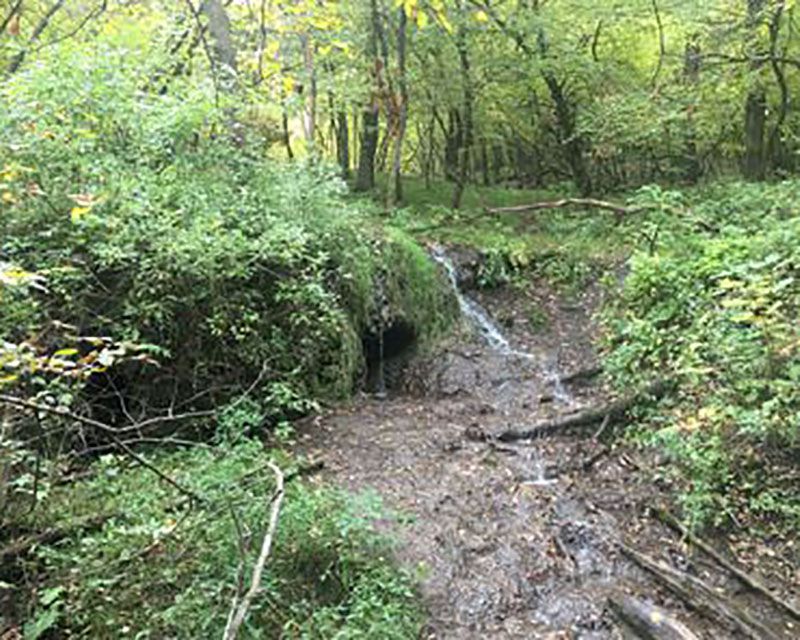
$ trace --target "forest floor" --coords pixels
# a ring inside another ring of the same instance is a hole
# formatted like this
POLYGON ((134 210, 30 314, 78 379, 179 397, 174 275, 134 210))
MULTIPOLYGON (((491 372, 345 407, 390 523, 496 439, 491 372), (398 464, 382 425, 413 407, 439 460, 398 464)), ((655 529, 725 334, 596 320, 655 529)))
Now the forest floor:
MULTIPOLYGON (((540 281, 473 295, 502 329, 512 350, 495 349, 466 329, 433 354, 418 358, 407 377, 414 392, 392 392, 386 400, 364 395, 351 404, 319 416, 299 433, 303 451, 325 462, 321 481, 330 481, 352 491, 375 491, 400 519, 378 523, 397 537, 397 558, 420 577, 420 589, 428 616, 423 638, 502 638, 599 639, 628 637, 609 609, 608 598, 627 594, 663 607, 701 638, 797 638, 800 626, 763 597, 747 591, 714 561, 689 547, 680 536, 652 516, 652 507, 669 504, 669 486, 653 481, 659 458, 620 444, 609 446, 592 437, 595 431, 506 444, 490 437, 509 428, 519 428, 603 402, 608 393, 598 383, 559 383, 570 374, 596 366, 594 312, 600 303, 601 291, 596 285, 575 296, 562 296, 540 281), (623 544, 703 581, 747 611, 765 627, 753 633, 719 624, 719 614, 703 615, 672 594, 621 552, 623 544)), ((791 569, 766 557, 758 557, 758 575, 785 599, 798 596, 791 569)), ((750 570, 759 553, 741 548, 750 570)))

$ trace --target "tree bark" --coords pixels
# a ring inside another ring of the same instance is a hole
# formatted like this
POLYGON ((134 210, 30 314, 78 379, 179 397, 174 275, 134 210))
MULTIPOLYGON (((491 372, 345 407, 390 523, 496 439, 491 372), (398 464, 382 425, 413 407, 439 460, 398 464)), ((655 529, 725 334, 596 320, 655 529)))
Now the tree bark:
POLYGON ((222 77, 223 85, 230 86, 235 80, 237 72, 236 50, 232 39, 230 20, 225 8, 220 0, 203 0, 200 6, 200 12, 205 15, 208 20, 208 29, 211 36, 214 59, 218 67, 217 71, 222 77))
POLYGON ((340 109, 337 114, 336 141, 336 148, 337 162, 340 166, 343 179, 349 179, 350 171, 349 129, 348 122, 348 117, 346 111, 340 109))
POLYGON ((379 96, 381 85, 382 62, 378 55, 378 39, 381 28, 377 0, 370 0, 371 27, 368 48, 368 54, 372 61, 373 89, 370 99, 364 108, 362 116, 362 130, 359 148, 359 160, 357 177, 354 189, 358 192, 364 192, 372 190, 375 184, 375 158, 379 136, 379 96))
POLYGON ((465 26, 460 26, 456 38, 456 46, 458 54, 460 72, 462 84, 462 101, 460 119, 462 126, 462 134, 458 151, 458 172, 451 203, 452 209, 459 209, 469 175, 470 155, 473 144, 473 115, 474 93, 471 74, 471 65, 467 42, 467 34, 465 26))
MULTIPOLYGON (((686 117, 685 155, 686 157, 684 175, 687 181, 693 184, 699 180, 702 172, 697 148, 696 131, 694 123, 694 100, 691 104, 687 105, 686 117)), ((686 85, 690 87, 690 94, 699 81, 701 58, 700 45, 694 37, 686 44, 684 56, 684 67, 683 74, 686 85)))
POLYGON ((408 106, 408 90, 406 74, 407 17, 404 7, 402 6, 398 9, 399 15, 398 21, 397 38, 398 74, 399 92, 398 119, 392 171, 392 181, 388 193, 393 193, 393 202, 390 196, 390 205, 401 202, 403 198, 402 177, 402 156, 403 146, 407 124, 408 106))
MULTIPOLYGON (((745 106, 744 139, 744 155, 742 168, 744 177, 749 180, 763 180, 766 172, 765 134, 767 115, 767 108, 766 91, 759 76, 763 62, 759 60, 751 63, 751 72, 755 77, 753 84, 747 95, 745 106)), ((766 4, 766 0, 747 0, 747 26, 752 47, 757 49, 758 31, 766 4)))
POLYGON ((317 87, 316 72, 314 62, 314 46, 308 33, 301 35, 301 44, 303 51, 303 57, 306 80, 306 85, 305 108, 303 116, 303 126, 306 144, 307 153, 312 157, 316 156, 317 87))

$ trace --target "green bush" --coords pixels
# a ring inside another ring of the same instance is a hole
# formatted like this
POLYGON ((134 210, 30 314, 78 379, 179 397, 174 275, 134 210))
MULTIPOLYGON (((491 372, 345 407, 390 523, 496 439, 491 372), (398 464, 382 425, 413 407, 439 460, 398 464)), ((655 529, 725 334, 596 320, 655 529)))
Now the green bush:
MULTIPOLYGON (((45 508, 35 516, 38 528, 63 527, 103 513, 110 517, 99 527, 88 527, 52 545, 39 547, 27 570, 26 581, 39 584, 38 597, 30 606, 28 628, 45 625, 76 638, 111 638, 123 633, 138 638, 201 638, 222 636, 240 570, 248 580, 268 521, 273 478, 265 463, 268 453, 252 440, 242 440, 238 445, 217 449, 202 448, 149 457, 162 471, 205 499, 196 505, 140 467, 126 467, 124 461, 109 455, 93 466, 94 478, 56 491, 45 508), (243 566, 240 534, 245 541, 243 566)), ((272 555, 269 560, 261 594, 256 598, 241 637, 340 638, 370 637, 393 638, 417 637, 420 615, 410 580, 389 564, 390 542, 373 531, 372 522, 387 518, 376 496, 347 496, 337 491, 311 488, 294 479, 288 485, 272 555)))
POLYGON ((607 368, 621 389, 659 376, 677 380, 680 394, 672 405, 663 407, 644 428, 644 439, 666 449, 684 478, 684 504, 697 522, 722 521, 755 515, 764 521, 800 524, 800 500, 795 483, 786 482, 787 472, 800 456, 800 335, 796 321, 800 307, 800 221, 793 194, 797 189, 796 182, 775 186, 737 185, 724 199, 716 189, 695 196, 695 211, 721 228, 717 233, 675 236, 660 254, 635 254, 630 263, 630 272, 618 297, 606 311, 607 368))
POLYGON ((141 92, 156 63, 143 45, 101 41, 90 55, 65 47, 58 49, 60 74, 53 75, 48 65, 32 66, 1 86, 5 108, 0 115, 0 155, 3 159, 0 259, 45 276, 49 293, 38 296, 36 308, 11 301, 0 310, 0 329, 19 340, 53 319, 76 326, 77 333, 157 345, 163 350, 162 369, 131 367, 115 373, 115 385, 162 406, 173 398, 158 397, 157 391, 177 394, 179 400, 217 389, 207 400, 224 396, 223 390, 247 384, 263 371, 264 381, 286 384, 302 397, 343 396, 350 392, 362 366, 361 337, 379 313, 406 318, 421 339, 440 331, 454 310, 441 279, 421 249, 399 232, 385 233, 368 204, 344 201, 344 186, 326 166, 290 166, 263 158, 263 141, 252 132, 246 144, 234 145, 228 138, 209 82, 175 80, 164 95, 141 92), (388 292, 386 302, 374 295, 379 285, 388 292))

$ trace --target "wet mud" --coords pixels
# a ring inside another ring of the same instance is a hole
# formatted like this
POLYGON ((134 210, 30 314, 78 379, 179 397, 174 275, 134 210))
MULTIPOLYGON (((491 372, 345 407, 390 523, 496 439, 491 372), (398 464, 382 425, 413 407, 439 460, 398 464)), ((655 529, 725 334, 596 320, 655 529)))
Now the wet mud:
MULTIPOLYGON (((674 532, 654 519, 648 511, 669 501, 668 491, 653 482, 652 468, 658 461, 619 445, 609 446, 586 434, 553 437, 513 444, 495 442, 490 435, 600 403, 608 393, 597 381, 563 382, 575 372, 596 367, 594 313, 602 297, 597 287, 571 298, 559 295, 542 283, 532 282, 525 290, 515 289, 468 295, 503 340, 493 339, 474 317, 465 317, 465 327, 432 354, 421 357, 405 372, 403 389, 380 399, 365 394, 349 406, 337 408, 307 424, 299 436, 303 451, 325 463, 323 479, 353 491, 376 491, 403 522, 376 523, 397 536, 397 559, 417 576, 429 620, 421 637, 443 639, 493 638, 600 639, 636 637, 611 613, 608 598, 625 593, 665 608, 701 638, 718 639, 746 637, 693 610, 621 553, 621 543, 697 577, 736 598, 778 638, 800 638, 800 628, 761 598, 747 593, 716 565, 691 550, 674 532)), ((781 580, 778 591, 790 600, 796 587, 781 580)))

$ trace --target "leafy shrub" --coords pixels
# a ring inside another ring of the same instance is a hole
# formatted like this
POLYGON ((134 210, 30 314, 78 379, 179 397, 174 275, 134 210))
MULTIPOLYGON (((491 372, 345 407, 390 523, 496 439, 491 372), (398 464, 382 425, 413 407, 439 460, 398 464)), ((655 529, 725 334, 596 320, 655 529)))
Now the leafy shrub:
POLYGON ((800 523, 797 489, 784 481, 785 470, 797 461, 800 430, 800 336, 796 321, 800 305, 800 221, 794 200, 785 197, 795 191, 796 184, 784 184, 779 187, 740 185, 719 204, 725 213, 716 212, 718 201, 696 199, 696 210, 722 227, 718 234, 676 237, 660 255, 640 253, 631 258, 630 272, 616 301, 606 311, 607 367, 621 388, 655 377, 675 378, 681 386, 678 400, 652 419, 655 432, 645 426, 644 439, 667 450, 686 479, 684 501, 694 521, 722 523, 726 518, 746 517, 748 511, 764 520, 800 523), (737 208, 738 200, 752 207, 748 212, 737 208), (735 224, 726 224, 726 216, 735 216, 735 224))
MULTIPOLYGON (((39 597, 28 616, 74 637, 99 638, 116 637, 121 629, 133 637, 201 638, 221 636, 240 569, 239 534, 247 541, 245 575, 249 577, 268 520, 272 478, 264 465, 267 454, 255 441, 244 439, 234 446, 220 449, 201 448, 149 458, 164 471, 206 500, 194 506, 168 485, 153 482, 153 476, 146 468, 128 468, 112 455, 95 464, 93 478, 57 492, 45 510, 36 515, 40 527, 66 526, 98 513, 110 516, 99 528, 87 528, 55 544, 39 548, 26 580, 42 582, 39 597)), ((377 499, 369 495, 350 497, 332 490, 312 489, 295 480, 289 483, 272 556, 269 560, 261 594, 256 598, 242 637, 350 638, 355 637, 415 638, 420 618, 410 580, 388 563, 389 541, 373 532, 372 521, 387 517, 377 499)))
POLYGON ((56 50, 63 72, 54 77, 48 65, 33 66, 1 86, 5 108, 0 115, 0 154, 4 159, 0 259, 45 276, 49 292, 27 307, 11 298, 0 312, 0 327, 22 336, 54 319, 74 325, 78 333, 160 345, 165 354, 160 372, 133 367, 114 373, 114 385, 158 405, 187 398, 208 390, 207 401, 225 395, 224 390, 247 384, 263 371, 265 382, 286 384, 298 397, 341 396, 349 393, 363 364, 360 337, 377 313, 376 281, 387 281, 389 313, 408 318, 419 336, 427 337, 444 327, 449 316, 447 291, 420 248, 398 232, 384 233, 368 204, 343 202, 344 186, 327 167, 289 166, 262 158, 261 141, 254 137, 241 147, 228 141, 210 83, 175 81, 163 96, 139 91, 156 65, 142 42, 120 47, 118 40, 101 40, 91 55, 64 46, 56 50))

